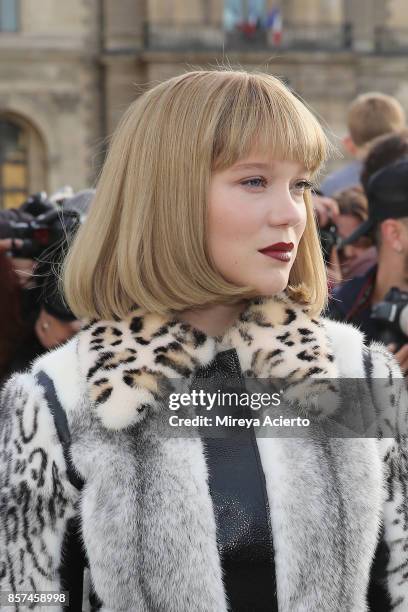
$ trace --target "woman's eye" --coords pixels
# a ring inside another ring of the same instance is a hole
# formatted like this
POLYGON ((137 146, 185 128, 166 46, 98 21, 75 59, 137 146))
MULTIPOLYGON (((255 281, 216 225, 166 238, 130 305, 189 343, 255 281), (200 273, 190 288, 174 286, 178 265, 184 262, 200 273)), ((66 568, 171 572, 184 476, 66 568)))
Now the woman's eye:
POLYGON ((304 192, 313 188, 313 184, 310 181, 306 180, 298 180, 294 185, 293 189, 298 193, 299 193, 303 194, 304 192))
POLYGON ((241 182, 242 185, 256 188, 259 187, 265 187, 267 183, 266 179, 262 177, 256 177, 248 179, 247 179, 241 182))

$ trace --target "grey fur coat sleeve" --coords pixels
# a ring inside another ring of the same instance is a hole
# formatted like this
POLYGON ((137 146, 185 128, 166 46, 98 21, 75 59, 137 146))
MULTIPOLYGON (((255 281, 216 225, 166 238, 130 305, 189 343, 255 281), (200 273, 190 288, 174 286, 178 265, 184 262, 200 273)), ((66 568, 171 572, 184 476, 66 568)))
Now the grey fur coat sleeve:
MULTIPOLYGON (((74 515, 78 493, 67 479, 65 460, 49 407, 44 397, 43 391, 32 374, 26 373, 13 376, 3 388, 0 399, 0 591, 60 591, 60 581, 58 571, 63 553, 62 546, 66 523, 74 515)), ((46 609, 58 610, 58 606, 46 609)), ((7 607, 8 612, 13 608, 7 607)))
POLYGON ((392 610, 402 612, 408 609, 408 417, 408 396, 407 387, 398 364, 392 355, 380 344, 374 343, 370 345, 372 393, 375 409, 379 418, 379 443, 384 463, 385 496, 383 509, 384 535, 390 554, 387 570, 388 585, 392 600, 392 610))

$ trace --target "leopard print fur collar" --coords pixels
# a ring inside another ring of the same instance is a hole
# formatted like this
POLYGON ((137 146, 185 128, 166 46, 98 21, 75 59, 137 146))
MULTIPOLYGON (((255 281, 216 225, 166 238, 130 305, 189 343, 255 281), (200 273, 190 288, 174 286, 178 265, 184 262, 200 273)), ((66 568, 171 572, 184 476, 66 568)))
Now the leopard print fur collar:
POLYGON ((310 316, 306 307, 300 305, 282 294, 269 298, 258 298, 251 301, 234 325, 227 330, 222 337, 213 338, 184 322, 135 309, 124 319, 116 321, 93 321, 79 333, 78 349, 80 369, 87 382, 87 392, 95 412, 106 428, 117 430, 133 425, 144 419, 150 410, 159 410, 164 389, 171 379, 183 378, 188 383, 198 368, 209 363, 217 353, 228 348, 236 350, 244 376, 267 379, 272 378, 286 381, 286 399, 297 403, 301 409, 319 414, 332 414, 338 407, 336 379, 338 374, 331 345, 323 323, 310 316), (320 399, 316 405, 316 390, 320 399))

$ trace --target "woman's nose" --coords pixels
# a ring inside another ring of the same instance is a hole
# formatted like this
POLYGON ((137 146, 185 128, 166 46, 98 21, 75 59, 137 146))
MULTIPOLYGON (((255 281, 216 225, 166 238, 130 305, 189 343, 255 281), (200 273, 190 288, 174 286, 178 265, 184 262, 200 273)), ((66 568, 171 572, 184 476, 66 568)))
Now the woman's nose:
POLYGON ((268 221, 270 225, 275 226, 285 225, 292 227, 301 223, 304 215, 304 209, 305 205, 300 198, 296 201, 290 191, 286 189, 271 195, 268 210, 268 221))

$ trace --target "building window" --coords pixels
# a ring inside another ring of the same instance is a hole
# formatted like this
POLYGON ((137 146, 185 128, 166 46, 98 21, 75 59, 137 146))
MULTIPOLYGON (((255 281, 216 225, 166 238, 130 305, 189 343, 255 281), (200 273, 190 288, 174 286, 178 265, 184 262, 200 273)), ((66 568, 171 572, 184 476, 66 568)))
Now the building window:
POLYGON ((18 0, 0 0, 0 32, 16 32, 18 29, 18 0))
POLYGON ((0 208, 19 207, 28 196, 28 159, 27 132, 20 126, 11 120, 0 118, 0 208))

